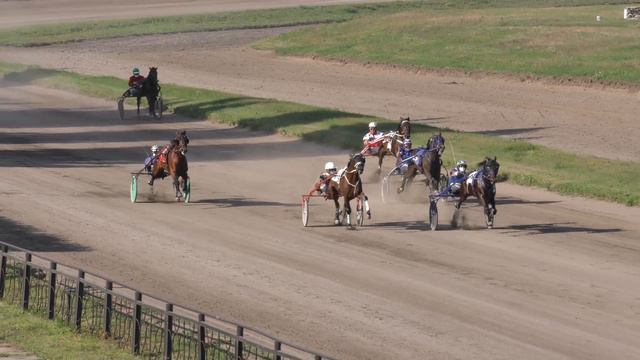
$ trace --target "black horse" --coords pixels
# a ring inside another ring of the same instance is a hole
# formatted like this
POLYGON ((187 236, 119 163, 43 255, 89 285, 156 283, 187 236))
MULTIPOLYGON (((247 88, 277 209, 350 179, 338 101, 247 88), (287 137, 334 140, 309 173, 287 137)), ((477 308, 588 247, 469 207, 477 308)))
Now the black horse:
POLYGON ((417 148, 413 153, 414 158, 403 177, 402 182, 397 191, 399 193, 403 192, 406 186, 411 183, 418 172, 424 174, 427 178, 426 184, 431 192, 438 190, 438 186, 440 178, 442 162, 441 157, 445 148, 445 140, 441 133, 433 135, 428 141, 426 148, 417 148))
POLYGON ((158 81, 157 67, 151 67, 147 76, 143 81, 141 86, 131 91, 128 90, 125 94, 125 96, 136 97, 137 103, 137 115, 140 116, 140 107, 141 97, 146 97, 148 102, 149 110, 149 115, 154 117, 158 117, 158 116, 155 110, 157 101, 161 88, 158 81))
POLYGON ((476 196, 484 209, 486 224, 488 228, 493 228, 494 216, 498 213, 495 204, 496 187, 495 185, 500 165, 497 161, 497 157, 492 158, 486 157, 483 161, 478 164, 480 168, 470 174, 466 181, 462 184, 460 192, 460 198, 455 207, 459 209, 462 203, 470 196, 476 196))

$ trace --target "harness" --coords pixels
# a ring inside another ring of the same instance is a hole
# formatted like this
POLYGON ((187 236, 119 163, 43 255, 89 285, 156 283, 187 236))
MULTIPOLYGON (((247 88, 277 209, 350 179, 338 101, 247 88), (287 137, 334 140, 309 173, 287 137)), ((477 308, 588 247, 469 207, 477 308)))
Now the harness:
POLYGON ((346 174, 350 174, 354 173, 358 171, 358 167, 361 163, 361 161, 358 162, 354 164, 354 169, 349 171, 345 170, 341 175, 340 179, 344 178, 348 185, 353 188, 354 197, 358 185, 361 183, 361 179, 359 176, 357 181, 353 184, 351 183, 346 175, 346 174))

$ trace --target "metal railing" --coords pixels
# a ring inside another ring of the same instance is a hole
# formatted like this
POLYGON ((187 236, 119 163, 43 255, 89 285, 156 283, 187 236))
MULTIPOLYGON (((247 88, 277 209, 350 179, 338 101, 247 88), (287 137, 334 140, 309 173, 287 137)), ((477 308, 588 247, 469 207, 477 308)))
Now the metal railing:
POLYGON ((0 299, 52 320, 60 320, 82 333, 88 333, 110 339, 118 345, 146 358, 157 359, 215 360, 325 360, 334 360, 329 357, 277 339, 261 331, 171 303, 120 284, 103 277, 33 254, 29 251, 0 241, 1 254, 0 273, 0 299))

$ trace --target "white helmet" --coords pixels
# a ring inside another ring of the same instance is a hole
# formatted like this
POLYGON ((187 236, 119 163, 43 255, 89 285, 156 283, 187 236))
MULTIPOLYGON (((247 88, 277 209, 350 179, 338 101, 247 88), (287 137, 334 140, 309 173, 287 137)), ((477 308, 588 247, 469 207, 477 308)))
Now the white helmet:
POLYGON ((152 153, 156 153, 159 149, 159 146, 156 144, 154 144, 151 148, 152 153))
POLYGON ((329 171, 330 170, 336 170, 336 168, 333 162, 327 162, 325 165, 325 170, 329 171))
POLYGON ((456 168, 458 168, 458 170, 463 171, 467 169, 467 164, 465 160, 459 160, 456 164, 456 168), (463 169, 460 168, 462 167, 463 169))
POLYGON ((370 122, 368 126, 370 128, 377 128, 377 124, 374 122, 370 122))
POLYGON ((404 140, 403 144, 405 148, 410 148, 412 144, 411 140, 407 138, 407 139, 404 140))

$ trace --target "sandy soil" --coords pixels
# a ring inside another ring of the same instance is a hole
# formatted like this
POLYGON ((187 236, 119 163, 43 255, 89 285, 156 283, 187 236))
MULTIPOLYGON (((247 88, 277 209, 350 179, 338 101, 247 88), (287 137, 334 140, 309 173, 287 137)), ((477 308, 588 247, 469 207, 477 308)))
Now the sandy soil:
MULTIPOLYGON (((254 9, 277 8, 297 6, 326 5, 373 2, 373 0, 133 0, 0 0, 0 28, 8 28, 21 26, 74 21, 85 21, 144 17, 153 16, 167 16, 213 12, 234 11, 254 9)), ((374 0, 378 3, 392 0, 374 0)))
POLYGON ((344 152, 274 135, 170 117, 158 122, 148 118, 117 120, 114 104, 62 92, 0 81, 0 163, 5 175, 0 178, 0 238, 99 273, 180 303, 259 327, 294 342, 347 359, 640 359, 640 327, 639 210, 602 202, 562 197, 538 190, 500 184, 496 230, 483 230, 479 207, 465 208, 465 231, 447 227, 448 206, 442 205, 442 231, 430 232, 424 224, 424 195, 419 185, 413 188, 415 197, 383 207, 378 196, 379 184, 369 181, 364 186, 370 195, 374 217, 365 228, 353 231, 331 226, 332 206, 319 200, 312 208, 311 228, 300 225, 299 195, 306 190, 326 159, 346 163, 344 152), (129 172, 138 170, 148 144, 166 142, 177 128, 187 128, 192 140, 189 156, 195 203, 186 206, 172 202, 169 181, 160 181, 152 196, 146 189, 140 204, 129 203, 129 172))
POLYGON ((640 130, 636 116, 640 111, 638 94, 627 90, 532 83, 510 79, 417 73, 399 69, 315 61, 307 58, 282 58, 266 52, 249 49, 247 45, 261 38, 274 35, 291 29, 267 29, 155 36, 97 41, 29 49, 0 48, 0 60, 25 63, 98 75, 103 74, 126 77, 132 66, 159 66, 160 79, 165 82, 215 89, 254 96, 281 99, 396 119, 398 115, 409 115, 423 123, 443 127, 522 139, 571 152, 621 160, 640 161, 640 130))

